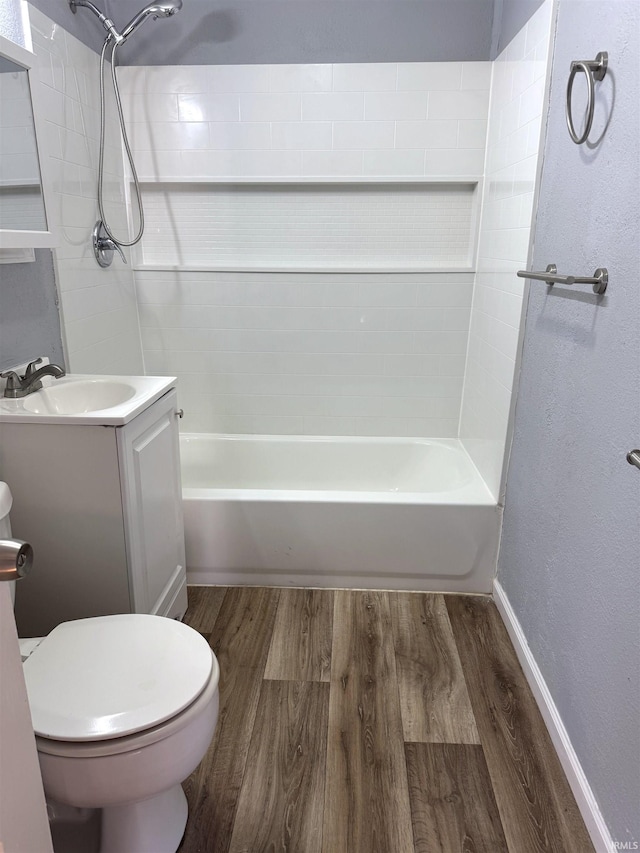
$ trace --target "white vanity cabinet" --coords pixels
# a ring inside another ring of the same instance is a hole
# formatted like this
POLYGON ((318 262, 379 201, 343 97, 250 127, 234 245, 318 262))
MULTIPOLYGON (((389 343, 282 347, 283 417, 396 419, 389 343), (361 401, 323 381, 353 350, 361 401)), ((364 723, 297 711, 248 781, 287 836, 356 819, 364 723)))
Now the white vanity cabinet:
POLYGON ((173 388, 123 426, 79 424, 0 423, 0 475, 10 486, 14 499, 11 516, 14 535, 30 542, 34 549, 34 569, 16 588, 16 618, 21 636, 43 636, 63 620, 125 612, 153 613, 180 619, 187 606, 176 392, 173 388))

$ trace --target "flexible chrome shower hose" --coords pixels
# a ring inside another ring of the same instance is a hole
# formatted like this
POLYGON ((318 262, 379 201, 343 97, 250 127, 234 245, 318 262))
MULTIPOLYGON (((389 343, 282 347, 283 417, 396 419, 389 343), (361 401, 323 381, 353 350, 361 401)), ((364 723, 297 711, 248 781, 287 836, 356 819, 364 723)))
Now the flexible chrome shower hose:
POLYGON ((105 118, 106 112, 105 105, 106 95, 105 91, 104 68, 108 45, 113 41, 110 35, 105 41, 102 48, 100 59, 100 142, 98 176, 98 203, 100 216, 103 224, 104 230, 109 238, 120 246, 129 247, 138 243, 142 237, 144 230, 144 212, 137 173, 127 135, 122 106, 116 74, 116 51, 119 43, 114 42, 111 53, 111 75, 122 136, 134 183, 139 215, 139 225, 138 232, 133 240, 128 241, 117 238, 107 223, 103 201, 104 167, 105 139, 105 118))

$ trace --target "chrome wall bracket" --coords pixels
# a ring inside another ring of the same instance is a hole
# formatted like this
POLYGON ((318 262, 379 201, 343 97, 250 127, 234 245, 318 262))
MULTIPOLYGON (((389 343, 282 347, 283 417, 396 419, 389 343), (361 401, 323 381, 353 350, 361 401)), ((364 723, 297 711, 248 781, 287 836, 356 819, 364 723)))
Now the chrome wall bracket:
POLYGON ((92 233, 92 244, 95 258, 99 266, 103 268, 109 267, 113 260, 114 251, 117 250, 125 264, 128 263, 120 246, 107 235, 102 220, 98 220, 95 224, 92 233))
POLYGON ((606 73, 608 64, 608 52, 599 52, 594 61, 584 60, 575 61, 571 63, 566 95, 566 118, 569 134, 574 143, 581 144, 587 140, 592 127, 595 105, 595 81, 602 81, 606 73), (577 71, 581 71, 586 75, 587 85, 587 103, 585 124, 581 134, 576 133, 572 115, 572 91, 577 71))
POLYGON ((597 268, 592 277, 585 277, 568 275, 561 275, 557 273, 557 268, 555 264, 549 264, 546 268, 545 272, 521 270, 517 270, 517 277, 544 282, 551 286, 558 284, 568 285, 570 286, 578 284, 591 284, 594 293, 601 295, 605 293, 608 285, 608 270, 605 268, 597 268))
POLYGON ((633 465, 640 469, 640 449, 633 449, 627 453, 626 458, 629 464, 633 465))

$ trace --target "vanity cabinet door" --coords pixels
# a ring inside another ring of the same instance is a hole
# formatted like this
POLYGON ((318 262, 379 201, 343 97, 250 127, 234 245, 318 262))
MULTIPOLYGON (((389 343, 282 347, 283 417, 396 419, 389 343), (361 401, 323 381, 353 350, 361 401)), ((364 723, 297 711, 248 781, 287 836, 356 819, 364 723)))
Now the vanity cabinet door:
POLYGON ((125 537, 132 598, 132 612, 159 613, 176 618, 184 614, 186 607, 186 579, 176 391, 172 390, 126 426, 116 429, 125 525, 125 537))

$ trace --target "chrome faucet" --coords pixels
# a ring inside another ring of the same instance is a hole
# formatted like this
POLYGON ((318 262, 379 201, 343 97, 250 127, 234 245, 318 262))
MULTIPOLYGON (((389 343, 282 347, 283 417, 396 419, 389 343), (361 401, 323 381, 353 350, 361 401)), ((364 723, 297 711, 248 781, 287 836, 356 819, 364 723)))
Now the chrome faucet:
POLYGON ((43 376, 51 376, 55 378, 62 378, 65 374, 65 370, 61 367, 55 364, 49 364, 39 368, 36 366, 42 362, 42 358, 38 358, 28 364, 24 375, 22 377, 14 371, 8 371, 0 374, 1 377, 7 380, 4 392, 4 397, 13 399, 22 398, 42 388, 42 384, 41 380, 43 376))

